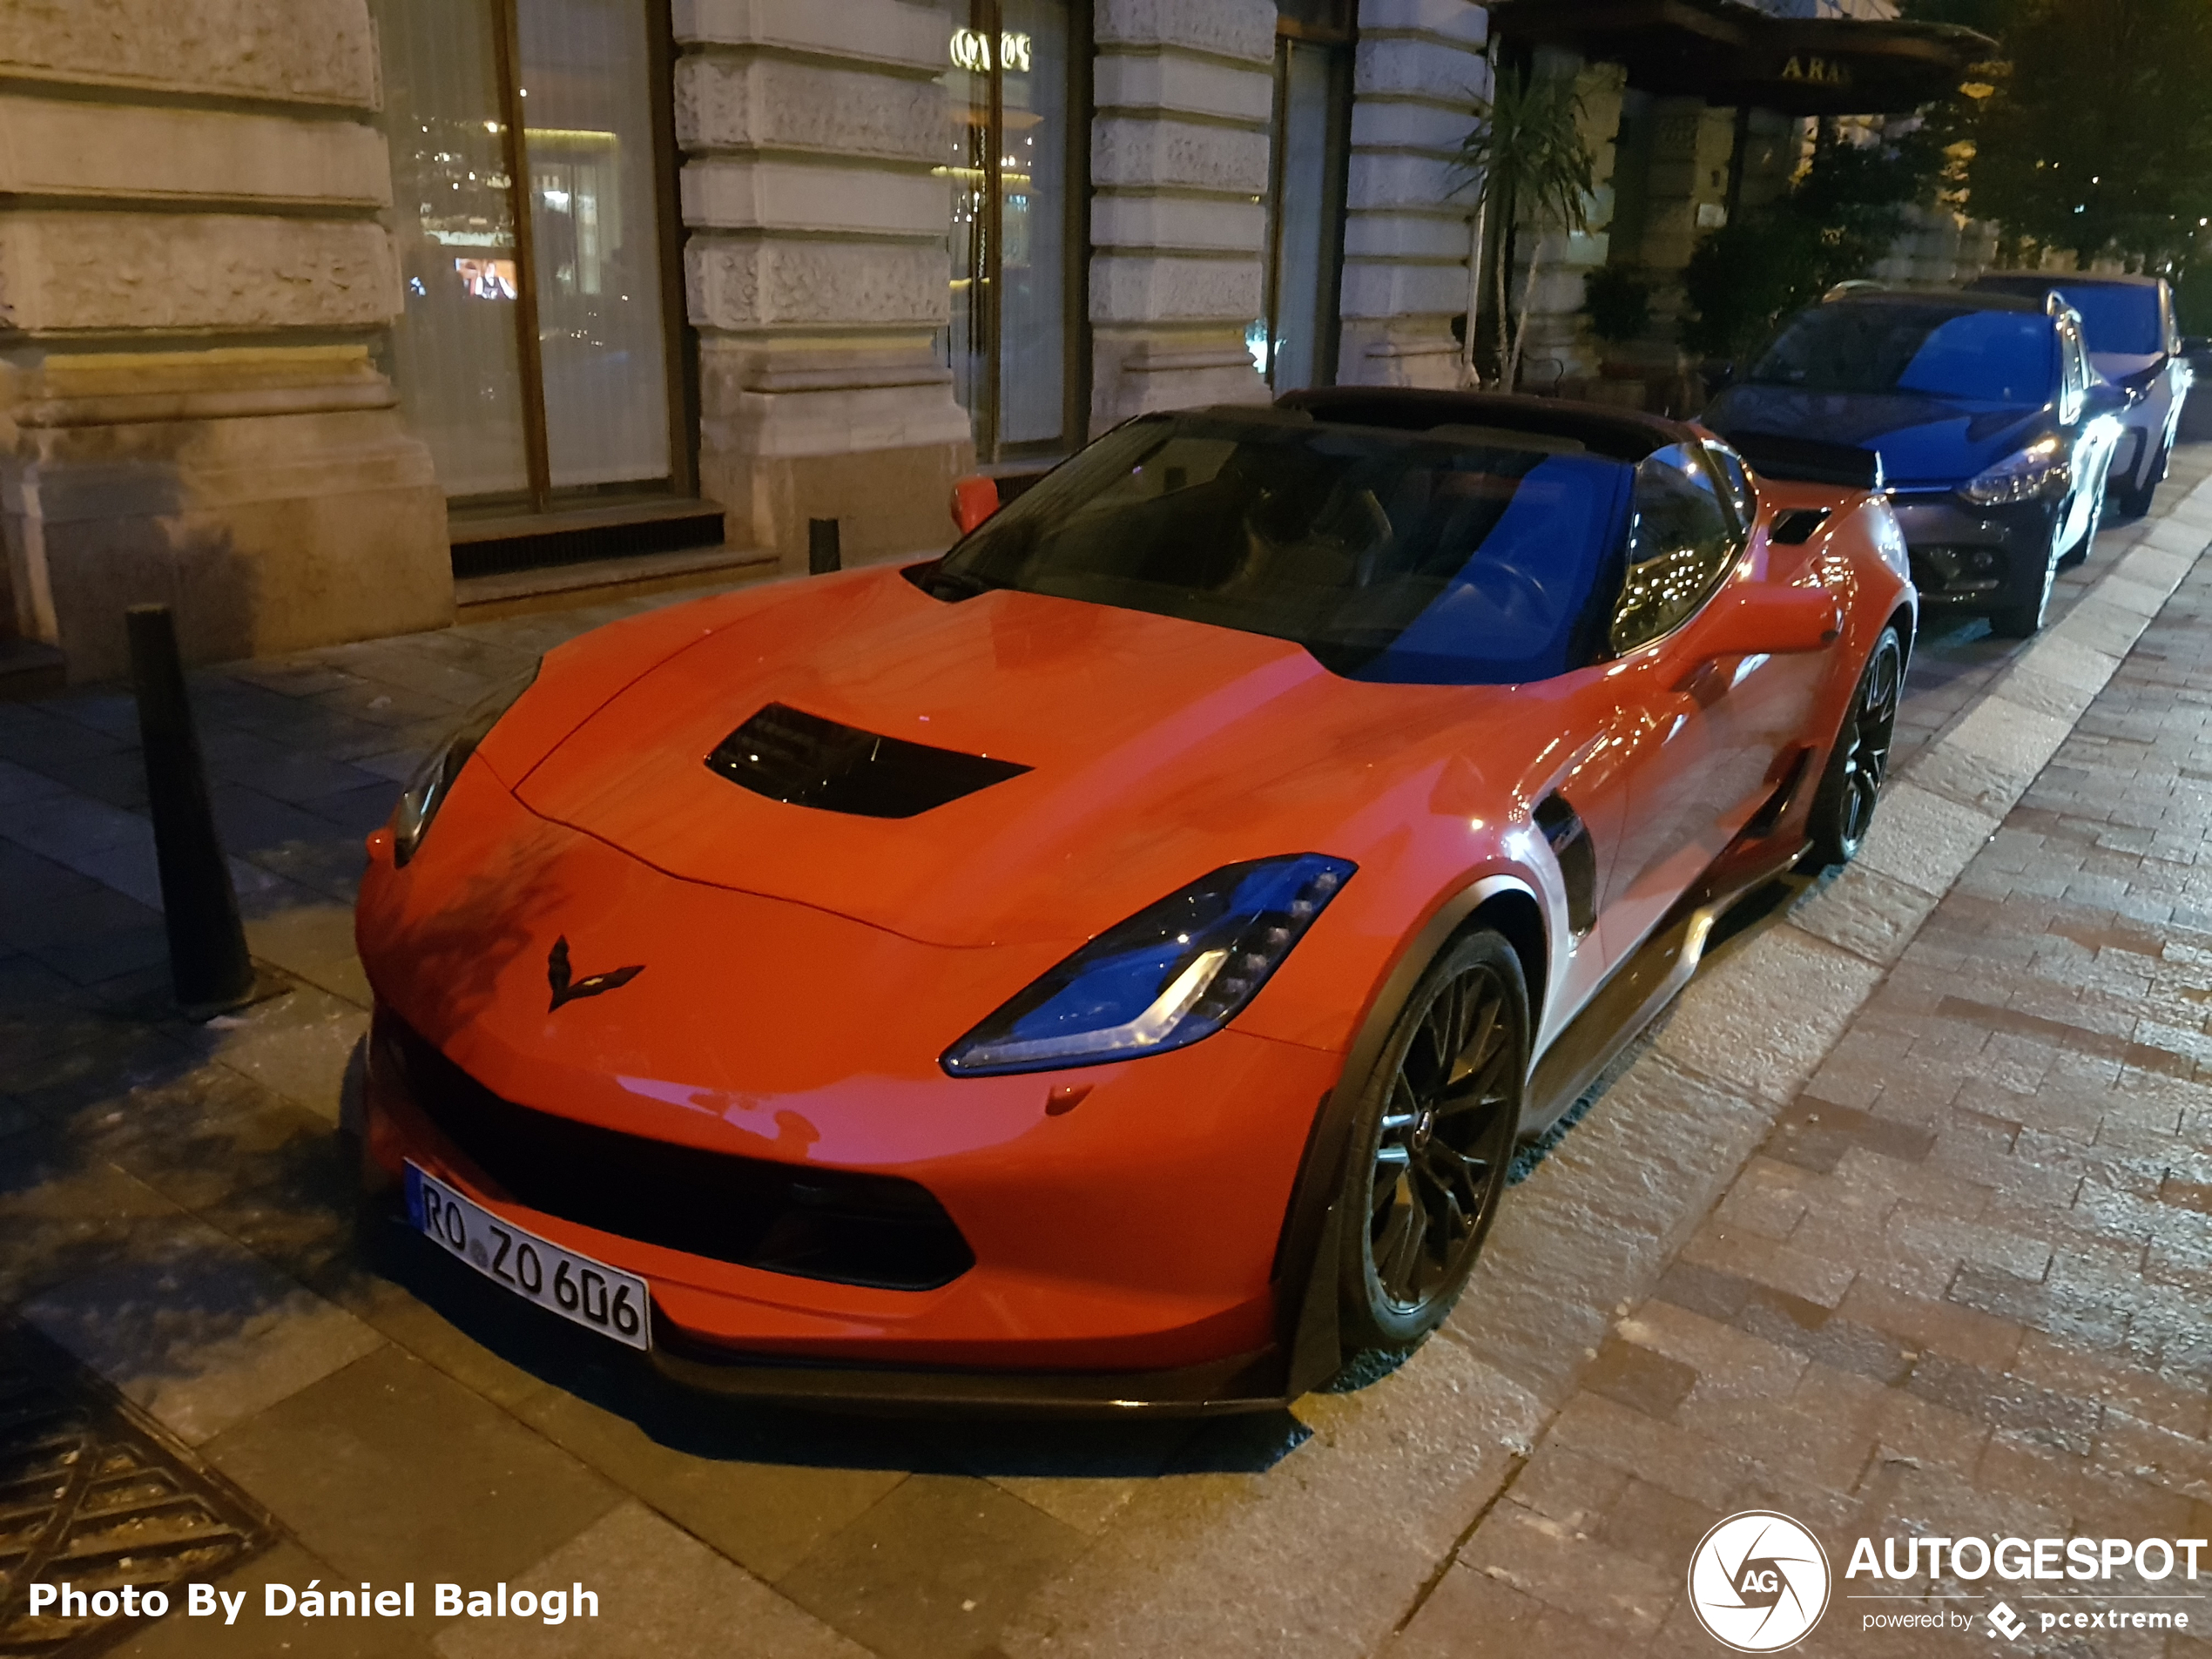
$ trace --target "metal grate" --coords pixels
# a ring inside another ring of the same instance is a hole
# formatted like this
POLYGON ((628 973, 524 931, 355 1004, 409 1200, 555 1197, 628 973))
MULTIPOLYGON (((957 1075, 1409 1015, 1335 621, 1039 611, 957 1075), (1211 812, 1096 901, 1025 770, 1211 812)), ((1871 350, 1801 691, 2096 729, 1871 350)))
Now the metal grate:
POLYGON ((106 1649, 145 1619, 30 1616, 28 1593, 34 1581, 93 1592, 131 1586, 168 1592, 172 1615, 181 1605, 185 1581, 209 1581, 260 1552, 274 1540, 274 1525, 244 1497, 145 1417, 33 1331, 0 1322, 0 1656, 77 1659, 106 1649))

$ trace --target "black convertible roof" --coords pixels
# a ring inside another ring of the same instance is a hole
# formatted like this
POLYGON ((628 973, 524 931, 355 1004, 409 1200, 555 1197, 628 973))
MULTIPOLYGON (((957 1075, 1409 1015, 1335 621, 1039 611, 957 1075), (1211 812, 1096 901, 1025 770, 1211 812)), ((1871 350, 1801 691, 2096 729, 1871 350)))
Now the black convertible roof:
POLYGON ((1291 391, 1277 399, 1277 408, 1304 412, 1320 421, 1421 431, 1445 426, 1479 426, 1576 442, 1593 453, 1634 462, 1670 444, 1696 441, 1700 434, 1688 424, 1615 407, 1528 395, 1415 388, 1341 387, 1291 391))

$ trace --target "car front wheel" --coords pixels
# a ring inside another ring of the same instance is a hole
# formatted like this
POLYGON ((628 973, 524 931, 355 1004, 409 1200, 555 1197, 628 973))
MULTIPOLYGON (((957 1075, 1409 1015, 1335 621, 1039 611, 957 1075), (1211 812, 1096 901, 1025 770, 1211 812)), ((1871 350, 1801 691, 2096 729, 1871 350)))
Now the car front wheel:
POLYGON ((1456 941, 1426 972, 1395 1024, 1363 1094, 1352 1130, 1342 1208, 1346 1219, 1339 1271, 1340 1327, 1346 1359, 1364 1352, 1403 1350, 1417 1342, 1446 1318, 1468 1278, 1504 1192, 1526 1086, 1530 1036, 1527 989, 1519 958, 1501 935, 1480 930, 1456 941))
POLYGON ((2067 515, 2062 505, 2055 516, 2044 552, 2039 585, 2030 602, 1993 610, 1988 617, 1992 634, 2000 637, 2024 638, 2034 636, 2043 625, 2060 558, 2060 541, 2067 515))
POLYGON ((1811 849, 1821 864, 1841 865, 1855 858, 1863 847, 1889 765, 1901 691, 1904 654, 1897 629, 1885 626, 1867 661, 1815 796, 1808 827, 1811 849))
POLYGON ((2170 464, 2170 443, 2161 438, 2158 450, 2142 471, 2141 484, 2124 488, 2118 492, 2117 502, 2123 514, 2130 517, 2140 517, 2150 513, 2157 487, 2166 476, 2170 464))

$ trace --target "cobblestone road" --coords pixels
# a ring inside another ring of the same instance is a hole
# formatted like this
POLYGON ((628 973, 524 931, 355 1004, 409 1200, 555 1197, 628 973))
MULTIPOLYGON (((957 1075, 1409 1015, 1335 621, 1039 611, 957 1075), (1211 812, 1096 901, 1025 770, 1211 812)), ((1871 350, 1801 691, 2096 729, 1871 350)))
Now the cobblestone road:
MULTIPOLYGON (((698 1401, 466 1282, 393 1236, 356 1237, 331 1132, 367 996, 349 936, 360 835, 382 819, 413 758, 483 691, 609 610, 532 617, 199 673, 193 685, 254 951, 292 989, 209 1028, 167 1018, 158 901, 130 702, 98 691, 0 708, 0 1306, 78 1356, 275 1519, 283 1541, 226 1582, 598 1584, 603 1618, 561 1628, 434 1618, 326 1626, 246 1619, 229 1633, 174 1616, 128 1639, 128 1654, 765 1655, 1362 1654, 1703 1646, 1678 1595, 1689 1547, 1712 1517, 1759 1498, 1823 1529, 2207 1531, 2202 1295, 2212 1275, 2212 1125, 2195 1068, 2212 1060, 2212 897, 2200 892, 2212 590, 2193 577, 2138 645, 2134 637, 2212 536, 2202 449, 2186 451, 2152 521, 2112 528, 2061 591, 2058 625, 2026 656, 1973 624, 1929 633, 1908 687, 1902 779, 1866 860, 1722 961, 1509 1205, 1482 1273, 1445 1335, 1374 1385, 1257 1420, 1082 1429, 850 1421, 698 1401)), ((1837 1610, 1815 1645, 1900 1641, 1849 1633, 1837 1610)))

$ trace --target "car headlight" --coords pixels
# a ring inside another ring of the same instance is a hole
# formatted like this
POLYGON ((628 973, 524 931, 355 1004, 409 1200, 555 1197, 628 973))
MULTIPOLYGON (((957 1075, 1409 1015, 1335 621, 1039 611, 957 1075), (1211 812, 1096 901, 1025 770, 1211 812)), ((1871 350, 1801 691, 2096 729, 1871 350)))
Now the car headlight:
POLYGON ((395 866, 405 866, 415 853, 465 763, 496 723, 534 682, 539 667, 534 664, 528 673, 495 691, 472 707, 458 728, 423 761, 409 780, 393 814, 395 866))
POLYGON ((1960 488, 1959 494, 1968 501, 1979 505, 2008 504, 2061 496, 2071 482, 2070 462, 2063 442, 2054 435, 2042 439, 1993 466, 1960 488))
POLYGON ((953 1045, 941 1059, 944 1069, 955 1076, 1039 1070, 1141 1056, 1185 1047, 1220 1029, 1248 1003, 1356 869, 1348 860, 1304 853, 1226 866, 1113 927, 1051 969, 953 1045))

